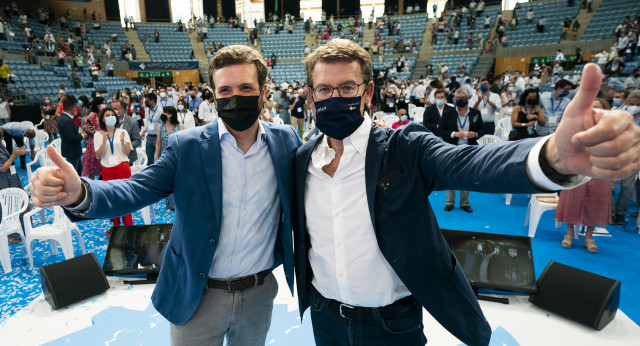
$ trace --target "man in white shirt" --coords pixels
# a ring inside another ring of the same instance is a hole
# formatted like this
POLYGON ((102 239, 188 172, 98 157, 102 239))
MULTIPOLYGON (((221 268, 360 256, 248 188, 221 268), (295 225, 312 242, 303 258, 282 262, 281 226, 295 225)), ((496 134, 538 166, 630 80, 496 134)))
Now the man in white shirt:
POLYGON ((205 125, 213 121, 217 118, 217 112, 216 107, 213 100, 213 94, 206 88, 202 97, 204 101, 199 105, 198 116, 201 122, 205 125))
POLYGON ((175 107, 175 104, 172 98, 167 94, 167 90, 165 88, 161 88, 159 89, 158 98, 158 104, 163 108, 167 106, 171 106, 175 107))
POLYGON ((635 70, 634 68, 632 75, 627 78, 624 83, 625 90, 626 89, 632 89, 630 90, 636 89, 640 89, 640 69, 636 68, 635 70))
POLYGON ((147 155, 148 165, 152 165, 154 163, 157 135, 157 128, 162 123, 161 119, 161 115, 163 112, 163 107, 158 104, 158 100, 156 95, 152 93, 145 94, 145 116, 144 123, 141 134, 141 139, 146 140, 145 151, 147 155))
POLYGON ((414 102, 414 104, 418 107, 423 107, 424 105, 424 101, 425 95, 427 88, 425 84, 425 80, 420 80, 419 84, 414 88, 412 94, 414 102))
POLYGON ((554 133, 560 122, 570 101, 568 97, 569 91, 573 85, 569 81, 562 79, 555 83, 555 87, 553 92, 545 92, 540 95, 540 106, 547 121, 545 127, 536 122, 536 132, 541 136, 545 136, 554 133))
POLYGON ((484 129, 487 134, 493 134, 495 131, 495 120, 496 114, 499 114, 502 104, 500 95, 490 92, 488 78, 483 77, 480 82, 479 90, 472 97, 470 101, 474 108, 480 111, 482 119, 484 123, 484 129))
POLYGON ((583 77, 587 81, 570 106, 556 135, 545 138, 504 143, 479 149, 446 144, 418 125, 409 124, 394 132, 374 125, 365 110, 374 93, 371 57, 366 51, 351 41, 334 39, 305 58, 311 104, 316 113, 317 125, 324 135, 310 141, 297 150, 295 164, 298 222, 294 224, 297 288, 301 316, 310 305, 316 345, 347 345, 349 340, 357 339, 359 344, 423 345, 427 342, 422 329, 422 307, 426 308, 445 328, 467 345, 488 345, 491 330, 460 267, 440 232, 428 199, 432 190, 463 189, 497 193, 552 190, 572 188, 588 180, 587 174, 599 177, 626 177, 640 167, 640 152, 626 138, 640 136, 640 128, 633 127, 630 114, 590 109, 601 79, 597 65, 586 65, 583 77), (612 149, 602 155, 602 146, 612 149), (337 62, 334 53, 342 58, 337 62))

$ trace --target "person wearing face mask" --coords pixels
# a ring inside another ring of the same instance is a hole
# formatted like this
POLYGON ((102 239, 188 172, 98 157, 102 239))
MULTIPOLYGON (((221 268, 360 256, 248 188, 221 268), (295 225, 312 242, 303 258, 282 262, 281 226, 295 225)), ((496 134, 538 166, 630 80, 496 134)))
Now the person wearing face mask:
POLYGON ((534 128, 537 122, 542 126, 546 126, 546 121, 543 110, 538 106, 539 102, 539 94, 537 89, 526 89, 521 96, 517 106, 514 107, 511 116, 511 124, 515 131, 512 131, 509 135, 509 140, 517 140, 536 137, 538 136, 534 128))
POLYGON ((157 128, 162 122, 160 117, 163 112, 163 108, 157 103, 157 96, 152 93, 145 94, 145 114, 147 114, 141 134, 141 138, 144 139, 146 134, 146 146, 145 150, 147 155, 148 165, 152 165, 154 162, 157 137, 157 128))
MULTIPOLYGON (((424 345, 426 341, 422 326, 423 307, 445 328, 464 343, 471 345, 489 345, 492 331, 460 266, 441 233, 427 197, 434 190, 471 190, 496 193, 537 193, 544 190, 560 190, 574 187, 587 181, 586 173, 596 177, 626 176, 640 167, 638 144, 627 139, 640 134, 640 128, 631 127, 629 114, 590 109, 601 80, 598 65, 588 63, 583 70, 583 84, 564 115, 556 133, 546 138, 494 143, 483 146, 452 145, 438 139, 423 127, 411 123, 396 130, 386 129, 373 124, 365 110, 375 93, 371 55, 351 40, 334 39, 319 47, 305 58, 310 101, 316 113, 318 126, 324 135, 310 141, 299 148, 295 158, 295 179, 298 222, 294 224, 295 265, 299 310, 301 317, 309 305, 315 345, 345 345, 351 336, 357 335, 359 345, 424 345), (603 146, 612 148, 610 156, 600 157, 598 151, 603 146)), ((455 97, 459 114, 453 119, 452 141, 465 139, 471 142, 476 136, 470 132, 465 135, 458 126, 475 122, 480 129, 483 125, 478 111, 470 120, 467 92, 461 89, 455 97)))
MULTIPOLYGON (((443 114, 438 127, 438 131, 445 142, 455 145, 478 145, 477 139, 483 136, 486 132, 485 126, 488 124, 483 121, 481 114, 478 110, 469 106, 469 96, 466 89, 460 88, 456 90, 454 97, 455 111, 443 114)), ((469 213, 473 212, 468 199, 469 191, 465 190, 460 190, 460 208, 469 213)), ((455 202, 455 190, 446 190, 447 200, 444 210, 449 211, 453 210, 455 202)))
POLYGON ((82 129, 87 135, 86 150, 81 160, 82 166, 82 176, 93 179, 102 175, 102 168, 100 157, 96 156, 94 141, 95 133, 105 129, 100 122, 100 114, 102 110, 106 108, 106 100, 101 97, 95 97, 90 107, 90 112, 86 119, 82 129))
MULTIPOLYGON (((159 125, 157 131, 158 134, 156 142, 156 155, 155 160, 156 162, 168 145, 169 135, 171 135, 185 129, 184 125, 179 123, 176 110, 173 106, 163 107, 163 113, 161 117, 162 124, 159 125)), ((175 203, 173 193, 166 198, 166 208, 169 210, 175 210, 175 203)))
POLYGON ((116 113, 118 120, 119 127, 127 132, 131 141, 131 148, 130 152, 128 156, 129 160, 129 166, 133 165, 138 158, 136 149, 141 145, 140 133, 140 129, 137 121, 136 122, 133 118, 126 114, 127 105, 124 101, 120 100, 114 100, 112 103, 112 107, 116 113))
POLYGON ((128 104, 127 109, 127 114, 137 121, 140 128, 144 127, 143 126, 143 122, 145 117, 145 110, 141 95, 139 95, 135 90, 131 95, 131 103, 128 104))
MULTIPOLYGON (((102 168, 102 177, 104 181, 119 179, 126 179, 131 177, 131 173, 128 156, 132 149, 131 142, 129 135, 124 129, 120 128, 116 113, 113 108, 106 107, 101 109, 99 117, 99 121, 101 130, 94 132, 95 155, 100 161, 102 168)), ((127 226, 132 225, 133 221, 131 213, 122 216, 122 223, 127 226)), ((111 218, 114 227, 118 227, 121 223, 120 216, 116 216, 111 218)), ((107 233, 108 238, 110 235, 110 229, 107 233)))
POLYGON ((196 126, 194 117, 192 112, 189 112, 187 102, 183 99, 179 99, 177 102, 177 118, 181 125, 186 129, 191 128, 196 126))
POLYGON ((32 198, 37 205, 49 204, 63 205, 73 220, 112 217, 136 211, 173 193, 175 200, 175 220, 160 274, 151 299, 157 311, 169 321, 171 344, 177 345, 199 343, 218 345, 226 339, 230 345, 256 346, 265 345, 278 284, 270 270, 284 263, 284 270, 289 290, 293 292, 293 264, 291 195, 293 191, 293 158, 301 140, 290 126, 258 121, 266 89, 267 68, 261 55, 247 45, 231 45, 218 50, 210 61, 209 74, 218 113, 217 120, 208 125, 170 135, 165 150, 155 163, 128 179, 105 181, 80 179, 53 148, 47 148, 49 156, 57 167, 41 168, 34 175, 32 198))
POLYGON ((51 142, 58 137, 57 118, 55 114, 56 110, 55 106, 53 105, 49 96, 44 96, 44 105, 41 110, 41 115, 44 120, 43 126, 45 131, 49 136, 49 141, 51 142))
POLYGON ((215 105, 213 101, 213 94, 210 90, 206 89, 202 96, 203 102, 200 103, 199 108, 197 113, 200 121, 205 125, 213 121, 217 118, 217 111, 215 105))
POLYGON ((123 101, 125 104, 130 102, 130 99, 129 94, 126 89, 122 89, 119 94, 117 94, 115 99, 123 101))
POLYGON ((289 106, 288 106, 291 116, 291 124, 299 135, 301 139, 302 138, 304 130, 305 114, 307 110, 306 105, 306 101, 304 97, 304 90, 296 88, 292 93, 289 100, 289 106))
POLYGON ((566 80, 562 79, 555 83, 554 92, 545 92, 540 95, 539 103, 546 120, 546 124, 544 125, 537 121, 535 129, 538 135, 542 136, 546 136, 555 132, 570 101, 568 97, 569 95, 569 91, 573 86, 573 84, 566 80))
POLYGON ((289 109, 289 104, 290 94, 285 87, 280 89, 276 89, 275 98, 276 104, 276 108, 278 112, 278 116, 283 120, 283 123, 288 125, 291 124, 291 117, 289 109))
POLYGON ((617 90, 614 94, 614 98, 613 98, 611 103, 612 109, 621 110, 627 110, 627 99, 630 92, 627 90, 617 90))
POLYGON ((392 124, 392 128, 395 129, 399 128, 399 127, 407 124, 412 121, 408 118, 407 111, 407 110, 401 107, 398 111, 398 115, 399 119, 398 121, 392 124))
POLYGON ((0 126, 7 123, 11 120, 11 110, 9 106, 9 103, 5 100, 4 96, 0 95, 0 126))
POLYGON ((518 100, 513 83, 509 82, 505 87, 503 92, 501 94, 501 102, 502 106, 498 115, 496 119, 496 123, 501 119, 508 116, 511 116, 513 109, 517 104, 518 100))
POLYGON ((175 104, 172 98, 168 95, 166 90, 165 88, 161 88, 160 90, 159 88, 158 99, 158 104, 163 108, 167 106, 172 106, 172 108, 175 104))
MULTIPOLYGON (((636 182, 636 197, 640 197, 640 188, 636 180, 638 174, 636 173, 624 179, 613 181, 611 184, 611 197, 612 201, 611 205, 612 209, 612 219, 610 223, 613 225, 622 225, 626 214, 629 202, 633 192, 634 182, 636 182), (618 186, 620 185, 617 204, 615 200, 615 192, 618 186)), ((636 126, 640 126, 640 90, 632 91, 627 98, 626 111, 632 114, 636 126)))
POLYGON ((449 104, 446 103, 447 94, 445 88, 438 88, 434 94, 435 102, 431 105, 425 109, 423 116, 423 122, 424 126, 428 128, 432 133, 439 137, 442 136, 438 130, 439 125, 441 119, 445 113, 449 113, 453 112, 455 115, 455 108, 449 104))
POLYGON ((197 96, 195 87, 194 89, 193 87, 189 92, 188 97, 187 95, 186 100, 188 103, 189 109, 194 115, 195 116, 199 118, 199 108, 202 102, 204 102, 201 98, 197 96))
POLYGON ((480 85, 476 95, 471 98, 470 103, 476 109, 480 111, 482 119, 484 123, 484 130, 489 134, 493 134, 495 130, 495 121, 496 115, 498 115, 502 106, 502 101, 499 94, 492 93, 489 89, 489 82, 488 78, 484 77, 480 81, 480 85))

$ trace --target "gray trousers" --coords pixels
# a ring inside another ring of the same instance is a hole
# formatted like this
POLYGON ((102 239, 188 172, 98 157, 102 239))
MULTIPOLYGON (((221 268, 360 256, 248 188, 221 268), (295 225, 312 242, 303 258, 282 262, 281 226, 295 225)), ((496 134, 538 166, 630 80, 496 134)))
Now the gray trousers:
POLYGON ((269 274, 262 285, 240 292, 233 293, 223 290, 206 288, 195 313, 185 325, 170 324, 171 345, 203 345, 222 346, 225 338, 228 346, 265 346, 267 333, 270 327, 273 307, 273 302, 278 290, 278 283, 273 274, 269 274))
POLYGON ((623 216, 626 214, 628 205, 632 195, 635 181, 637 176, 637 172, 636 174, 622 180, 611 182, 612 210, 612 215, 618 215, 623 216), (619 202, 615 203, 615 190, 618 184, 620 184, 620 192, 618 197, 618 201, 619 202))
MULTIPOLYGON (((460 207, 466 206, 470 206, 469 199, 468 201, 469 191, 460 190, 460 207)), ((456 194, 456 190, 447 190, 446 193, 447 198, 446 203, 446 205, 455 205, 456 194)))

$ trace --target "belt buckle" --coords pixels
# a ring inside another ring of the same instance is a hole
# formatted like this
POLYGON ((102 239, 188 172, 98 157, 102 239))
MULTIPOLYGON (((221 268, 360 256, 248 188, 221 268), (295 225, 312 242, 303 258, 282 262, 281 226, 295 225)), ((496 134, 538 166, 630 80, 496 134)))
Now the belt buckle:
POLYGON ((345 307, 352 309, 355 309, 355 307, 347 304, 341 303, 339 307, 339 312, 340 316, 344 318, 349 318, 343 314, 343 312, 342 308, 345 307))
MULTIPOLYGON (((242 278, 237 278, 229 280, 227 290, 229 293, 233 293, 232 287, 231 287, 234 282, 239 281, 246 279, 246 277, 240 277, 242 278)), ((254 287, 257 287, 258 285, 258 278, 257 274, 255 274, 253 275, 254 279, 254 287)))

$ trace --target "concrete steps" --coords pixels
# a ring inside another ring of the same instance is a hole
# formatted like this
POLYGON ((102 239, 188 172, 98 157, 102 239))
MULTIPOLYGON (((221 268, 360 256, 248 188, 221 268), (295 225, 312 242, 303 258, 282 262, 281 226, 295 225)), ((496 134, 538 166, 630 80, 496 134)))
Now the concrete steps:
MULTIPOLYGON (((137 30, 133 29, 129 29, 128 31, 125 31, 126 39, 135 47, 136 55, 136 60, 140 62, 150 62, 151 60, 150 56, 146 50, 143 43, 140 39, 137 30)), ((119 45, 112 45, 111 50, 111 54, 120 54, 120 49, 119 45)))
POLYGON ((199 63, 200 75, 200 80, 208 84, 208 73, 209 63, 203 43, 204 42, 200 41, 200 36, 193 29, 189 34, 190 43, 194 52, 194 54, 199 63))
POLYGON ((598 9, 601 4, 603 0, 593 0, 592 7, 593 11, 590 13, 588 13, 586 8, 584 9, 581 8, 578 13, 577 18, 580 24, 580 28, 578 30, 574 39, 572 34, 572 30, 570 29, 569 33, 565 39, 561 40, 560 45, 569 42, 574 42, 579 41, 586 30, 598 9))
POLYGON ((491 72, 495 63, 495 57, 492 55, 485 55, 479 57, 478 61, 471 71, 470 75, 475 78, 478 77, 483 77, 489 75, 491 72))

